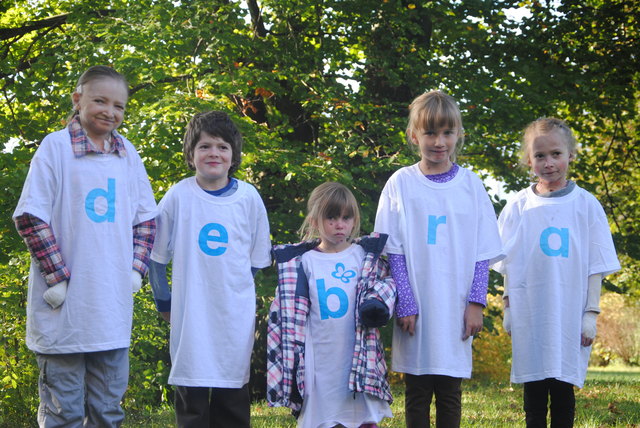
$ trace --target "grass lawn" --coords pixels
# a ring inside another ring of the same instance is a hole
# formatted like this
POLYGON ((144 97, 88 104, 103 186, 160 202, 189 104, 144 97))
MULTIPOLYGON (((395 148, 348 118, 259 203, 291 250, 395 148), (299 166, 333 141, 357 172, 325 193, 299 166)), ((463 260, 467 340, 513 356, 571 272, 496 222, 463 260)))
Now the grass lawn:
MULTIPOLYGON (((629 428, 640 428, 640 368, 617 368, 594 368, 589 370, 584 388, 576 391, 576 428, 624 427, 629 428)), ((524 415, 522 409, 522 386, 513 384, 476 381, 472 380, 463 382, 462 427, 501 428, 524 427, 524 415)), ((252 410, 252 428, 295 428, 295 420, 285 408, 269 408, 265 402, 254 403, 252 410)), ((173 427, 173 411, 169 409, 162 409, 152 414, 140 415, 128 414, 124 427, 173 427)), ((401 387, 395 387, 394 392, 395 401, 392 406, 394 418, 384 420, 379 427, 404 428, 404 399, 401 387)), ((432 408, 432 415, 436 411, 432 408)))

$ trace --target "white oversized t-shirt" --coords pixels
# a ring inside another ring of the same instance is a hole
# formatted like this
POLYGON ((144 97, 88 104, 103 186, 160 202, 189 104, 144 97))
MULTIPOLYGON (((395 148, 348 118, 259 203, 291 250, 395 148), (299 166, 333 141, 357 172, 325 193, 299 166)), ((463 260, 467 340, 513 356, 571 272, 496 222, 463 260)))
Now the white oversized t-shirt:
POLYGON ((131 280, 133 257, 133 225, 155 218, 156 205, 148 178, 140 157, 130 142, 123 138, 126 155, 90 153, 80 158, 74 157, 68 128, 47 135, 35 153, 14 217, 29 213, 50 225, 61 251, 63 259, 71 274, 64 304, 54 310, 44 301, 43 294, 48 288, 35 261, 31 262, 27 311, 27 346, 35 352, 51 354, 102 351, 129 347, 133 307, 131 280))
POLYGON ((474 276, 476 262, 501 258, 502 248, 498 232, 495 212, 481 180, 473 172, 461 167, 453 179, 444 183, 438 183, 425 178, 417 164, 397 170, 387 182, 380 197, 374 231, 389 234, 386 249, 388 253, 405 255, 410 282, 419 308, 415 334, 411 336, 394 325, 392 365, 394 371, 417 375, 430 374, 464 378, 470 377, 472 369, 472 339, 462 340, 464 329, 464 314, 474 276))
POLYGON ((356 394, 349 390, 349 377, 352 365, 355 340, 356 287, 362 267, 365 251, 360 245, 353 244, 340 253, 324 253, 313 250, 305 253, 302 257, 302 265, 308 280, 311 306, 307 326, 305 345, 305 395, 301 412, 298 422, 298 428, 329 428, 340 424, 348 428, 356 428, 365 423, 377 423, 384 417, 392 417, 388 402, 361 392, 356 394))
POLYGON ((499 226, 507 257, 492 268, 508 277, 508 292, 512 318, 512 361, 511 382, 518 383, 554 378, 580 387, 584 384, 591 347, 581 347, 581 324, 587 297, 588 277, 593 274, 608 274, 620 269, 606 216, 601 206, 595 197, 577 185, 569 194, 559 197, 539 197, 530 187, 521 191, 505 207, 499 217, 499 226))
POLYGON ((194 176, 175 184, 166 194, 160 203, 156 238, 152 254, 153 261, 165 264, 172 260, 172 289, 170 350, 172 362, 169 384, 184 386, 239 388, 248 382, 251 355, 254 341, 255 305, 255 288, 251 267, 262 268, 270 265, 270 242, 268 221, 265 206, 253 185, 238 180, 238 189, 233 195, 222 197, 211 196, 198 186, 194 176))

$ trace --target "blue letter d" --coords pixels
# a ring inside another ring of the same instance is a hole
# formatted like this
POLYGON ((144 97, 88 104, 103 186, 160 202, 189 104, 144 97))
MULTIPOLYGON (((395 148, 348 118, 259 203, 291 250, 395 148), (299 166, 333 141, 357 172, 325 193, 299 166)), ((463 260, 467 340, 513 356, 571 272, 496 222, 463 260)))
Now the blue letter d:
POLYGON ((108 186, 107 190, 100 188, 95 188, 88 193, 85 202, 85 212, 92 221, 99 223, 106 221, 111 222, 115 221, 116 182, 114 178, 108 178, 108 186), (104 213, 100 214, 99 215, 95 208, 97 198, 104 198, 106 201, 106 209, 104 213))

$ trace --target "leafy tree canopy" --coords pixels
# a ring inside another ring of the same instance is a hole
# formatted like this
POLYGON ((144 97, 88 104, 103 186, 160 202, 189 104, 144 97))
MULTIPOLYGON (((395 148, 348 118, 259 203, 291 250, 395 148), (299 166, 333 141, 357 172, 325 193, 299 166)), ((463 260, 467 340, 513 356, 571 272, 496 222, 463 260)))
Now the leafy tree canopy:
MULTIPOLYGON (((240 175, 258 186, 268 206, 275 242, 290 241, 300 222, 306 196, 317 183, 335 179, 352 185, 362 205, 365 231, 370 231, 380 189, 392 171, 417 159, 406 147, 403 135, 409 101, 424 90, 441 88, 459 99, 464 115, 466 143, 460 162, 504 182, 507 190, 518 190, 527 184, 527 172, 516 168, 520 132, 527 123, 540 116, 555 115, 568 121, 579 137, 582 152, 573 169, 574 179, 597 195, 609 213, 619 250, 631 270, 638 258, 638 159, 638 1, 632 0, 546 1, 500 1, 466 0, 456 2, 391 0, 338 1, 228 0, 101 0, 96 1, 20 0, 4 6, 0 26, 0 91, 4 142, 17 145, 13 151, 2 153, 3 210, 9 214, 15 205, 34 148, 45 134, 61 127, 70 107, 70 95, 77 77, 90 65, 109 63, 128 77, 132 90, 123 132, 136 144, 144 158, 158 196, 187 173, 182 161, 180 141, 184 126, 193 113, 210 108, 231 112, 242 128, 246 141, 244 167, 240 175), (507 11, 517 8, 526 12, 521 20, 509 19, 507 11)), ((20 246, 7 215, 0 230, 5 256, 20 246)), ((617 287, 629 291, 634 284, 623 279, 617 287)))

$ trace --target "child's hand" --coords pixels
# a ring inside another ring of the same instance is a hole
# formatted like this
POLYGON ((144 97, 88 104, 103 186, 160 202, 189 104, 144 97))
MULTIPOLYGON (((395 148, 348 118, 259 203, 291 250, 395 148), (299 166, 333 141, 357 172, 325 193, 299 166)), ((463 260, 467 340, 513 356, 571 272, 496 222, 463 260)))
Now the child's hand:
POLYGON ((582 329, 581 342, 582 346, 589 346, 593 343, 596 333, 596 319, 598 314, 596 312, 588 311, 583 314, 582 323, 582 329))
POLYGON ((142 285, 142 278, 141 274, 137 271, 133 269, 131 276, 132 291, 134 294, 139 291, 142 285))
POLYGON ((407 332, 412 336, 414 335, 417 315, 409 315, 409 316, 397 318, 396 321, 397 323, 400 327, 402 331, 407 332))
POLYGON ((160 312, 161 317, 167 322, 170 323, 170 316, 171 312, 169 311, 167 312, 160 312))
POLYGON ((66 280, 48 288, 45 292, 43 296, 44 300, 54 309, 60 306, 64 301, 66 297, 67 287, 68 283, 66 280))
POLYGON ((473 302, 468 304, 465 310, 464 317, 464 322, 465 330, 463 335, 462 340, 467 340, 471 336, 473 336, 481 331, 483 326, 483 306, 479 304, 473 302))
POLYGON ((503 327, 506 332, 510 335, 511 335, 511 320, 510 307, 505 307, 504 309, 503 322, 503 327))

